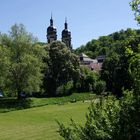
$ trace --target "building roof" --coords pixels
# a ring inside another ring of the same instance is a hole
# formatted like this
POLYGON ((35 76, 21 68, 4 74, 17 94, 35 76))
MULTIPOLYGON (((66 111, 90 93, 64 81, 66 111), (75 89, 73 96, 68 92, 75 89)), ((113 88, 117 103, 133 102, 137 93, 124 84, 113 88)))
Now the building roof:
POLYGON ((82 53, 80 54, 80 58, 82 58, 82 61, 85 62, 97 63, 97 59, 93 59, 89 58, 86 54, 82 53))
POLYGON ((105 56, 101 56, 103 57, 99 56, 98 59, 93 59, 89 58, 86 54, 82 53, 80 55, 80 59, 84 65, 85 65, 92 70, 97 71, 95 72, 99 72, 101 70, 102 66, 102 62, 98 62, 99 59, 101 59, 105 58, 105 56), (81 58, 82 58, 82 59, 81 60, 81 58))
POLYGON ((85 57, 89 58, 86 54, 82 53, 81 52, 80 57, 85 57))

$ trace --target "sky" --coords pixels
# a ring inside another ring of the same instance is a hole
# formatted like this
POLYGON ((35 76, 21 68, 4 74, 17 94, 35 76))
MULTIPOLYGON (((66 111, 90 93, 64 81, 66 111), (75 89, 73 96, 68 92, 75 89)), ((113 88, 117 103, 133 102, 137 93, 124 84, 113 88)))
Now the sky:
POLYGON ((54 25, 57 29, 58 40, 61 40, 61 33, 64 28, 65 19, 67 16, 68 27, 71 32, 72 36, 72 42, 73 48, 76 48, 86 44, 90 40, 99 38, 101 36, 108 35, 114 32, 119 31, 122 29, 132 28, 133 29, 138 29, 137 23, 134 19, 134 15, 129 4, 130 0, 0 0, 0 32, 4 33, 8 33, 10 31, 10 27, 16 23, 19 24, 21 23, 24 24, 28 32, 31 32, 34 36, 38 37, 39 41, 43 42, 47 42, 46 36, 46 32, 47 28, 50 24, 50 18, 52 12, 54 23, 54 25))

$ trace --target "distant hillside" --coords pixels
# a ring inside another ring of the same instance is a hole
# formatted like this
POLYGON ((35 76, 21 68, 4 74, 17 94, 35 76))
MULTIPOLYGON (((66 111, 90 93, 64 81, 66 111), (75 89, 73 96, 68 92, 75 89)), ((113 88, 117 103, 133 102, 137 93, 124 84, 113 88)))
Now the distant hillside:
POLYGON ((94 58, 98 56, 99 55, 107 55, 112 51, 118 51, 119 47, 126 46, 131 46, 133 50, 133 51, 137 51, 137 47, 136 47, 140 42, 140 30, 134 30, 129 28, 126 30, 122 30, 118 32, 115 32, 109 35, 105 36, 98 37, 100 38, 98 39, 94 39, 90 41, 85 45, 83 45, 75 50, 75 51, 77 54, 84 53, 92 58, 94 58))

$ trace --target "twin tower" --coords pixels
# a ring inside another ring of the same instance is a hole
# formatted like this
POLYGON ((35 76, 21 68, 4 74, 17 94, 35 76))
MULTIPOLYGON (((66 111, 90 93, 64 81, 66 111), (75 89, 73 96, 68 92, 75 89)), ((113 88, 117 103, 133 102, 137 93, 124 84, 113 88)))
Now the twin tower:
MULTIPOLYGON (((50 42, 57 40, 57 31, 55 27, 53 25, 53 20, 51 15, 50 24, 50 25, 47 29, 47 35, 46 35, 48 43, 52 43, 50 42)), ((65 19, 64 30, 62 32, 62 42, 64 42, 68 48, 69 47, 71 49, 72 49, 71 42, 71 33, 68 29, 68 24, 66 20, 65 19)))

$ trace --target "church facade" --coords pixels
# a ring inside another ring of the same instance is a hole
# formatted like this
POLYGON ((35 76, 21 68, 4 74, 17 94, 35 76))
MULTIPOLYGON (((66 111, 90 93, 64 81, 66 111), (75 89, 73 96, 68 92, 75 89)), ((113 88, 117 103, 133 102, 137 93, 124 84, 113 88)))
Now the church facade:
MULTIPOLYGON (((68 29, 68 25, 67 20, 65 20, 64 27, 64 28, 61 34, 62 37, 61 38, 62 42, 64 42, 68 48, 72 49, 71 40, 71 33, 68 29)), ((46 38, 47 36, 47 42, 50 43, 53 41, 56 41, 57 39, 57 30, 54 26, 53 23, 53 19, 51 15, 50 24, 50 25, 47 29, 47 33, 46 38)))

